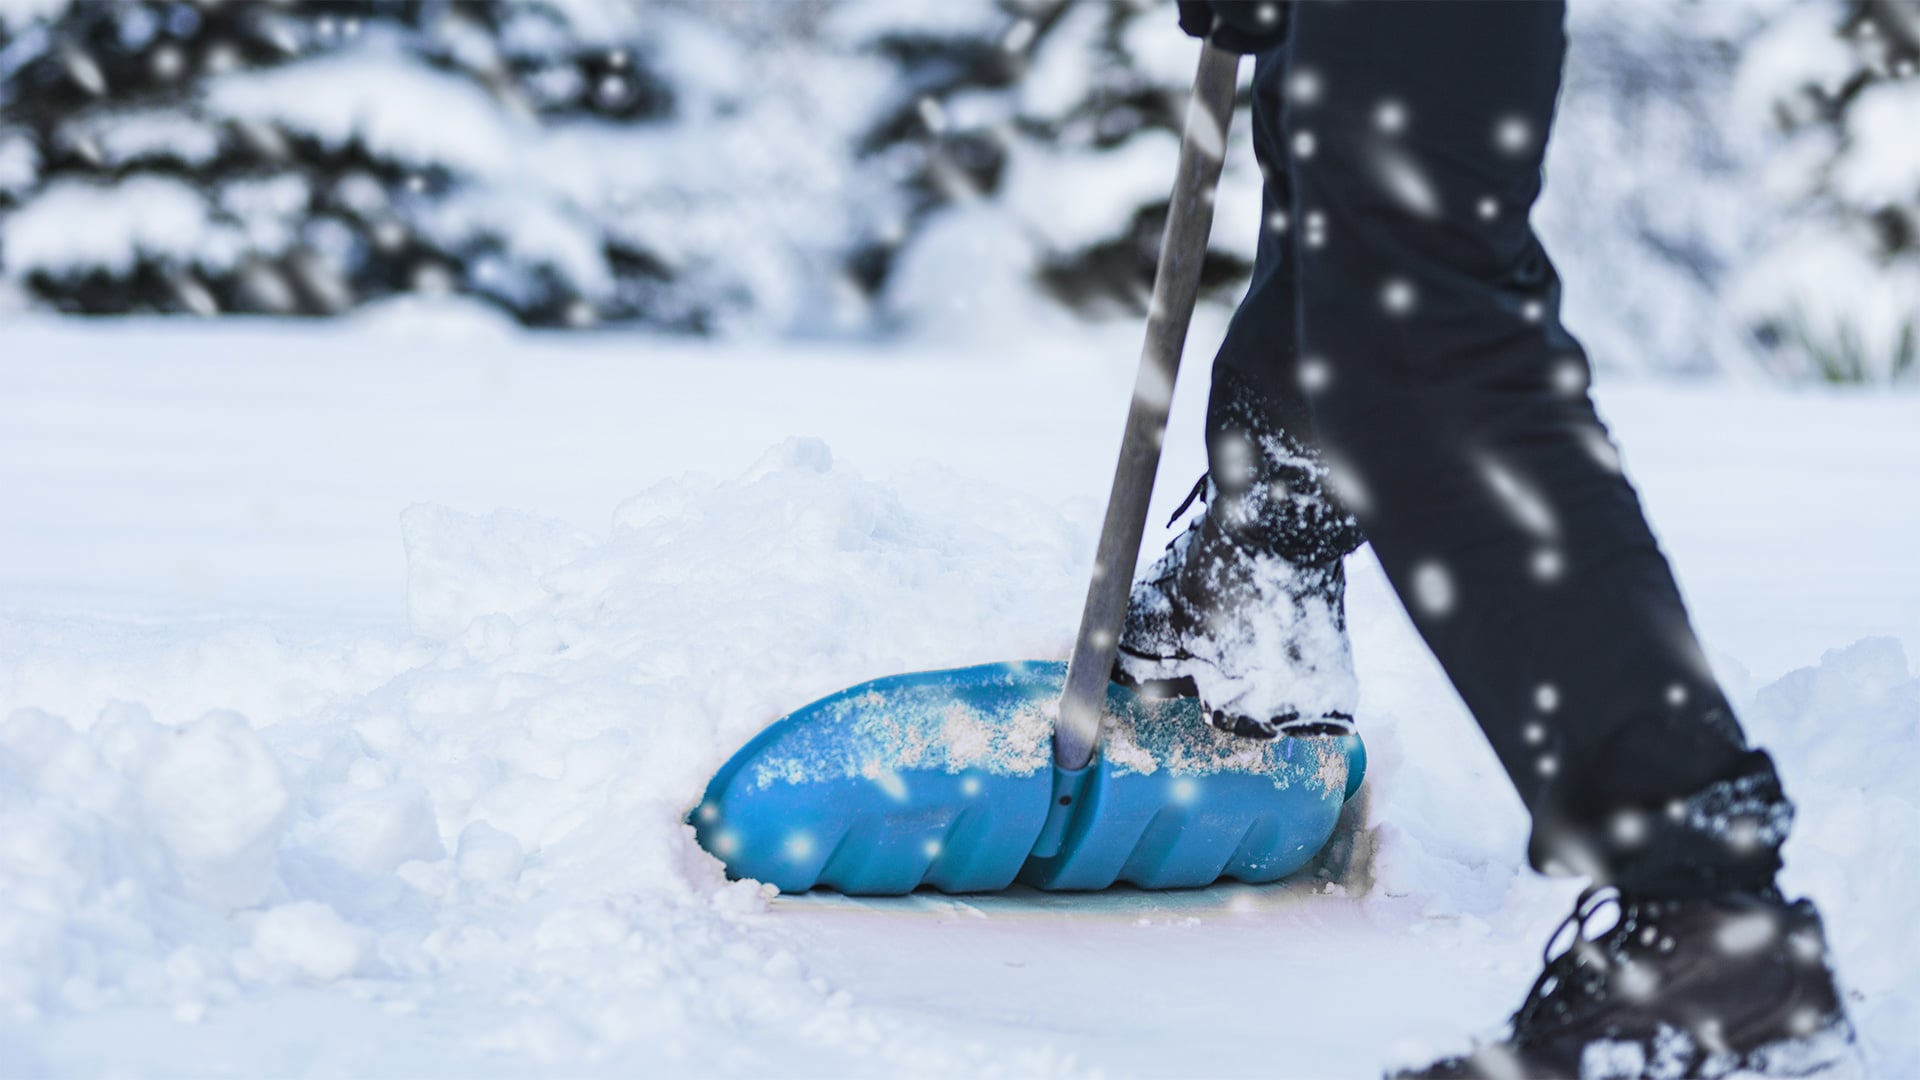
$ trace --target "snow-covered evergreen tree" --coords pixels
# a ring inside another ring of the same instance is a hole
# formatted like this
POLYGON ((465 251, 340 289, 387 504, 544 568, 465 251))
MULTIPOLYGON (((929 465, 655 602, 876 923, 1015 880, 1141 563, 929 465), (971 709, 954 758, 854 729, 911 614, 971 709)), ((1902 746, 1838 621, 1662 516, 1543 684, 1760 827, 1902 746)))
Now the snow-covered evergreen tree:
MULTIPOLYGON (((1070 0, 1003 0, 993 8, 870 1, 844 4, 835 16, 848 32, 894 63, 901 75, 888 109, 863 144, 911 192, 897 242, 868 250, 865 265, 871 273, 899 271, 885 294, 893 310, 938 324, 944 308, 968 319, 984 307, 1030 307, 1034 293, 1083 313, 1144 311, 1165 214, 1193 61, 1193 45, 1174 29, 1171 5, 1142 0, 1079 4, 1070 0)), ((1260 186, 1246 138, 1235 138, 1223 194, 1233 227, 1221 228, 1203 273, 1208 287, 1235 287, 1250 268, 1260 186)))
POLYGON ((1766 250, 1729 293, 1733 310, 1784 376, 1843 382, 1911 382, 1920 378, 1920 76, 1920 5, 1907 0, 1856 0, 1844 7, 1819 4, 1788 7, 1746 53, 1737 84, 1737 102, 1747 120, 1774 133, 1768 184, 1782 206, 1780 223, 1766 250))
MULTIPOLYGON (((1057 300, 1079 311, 1139 310, 1150 282, 1193 51, 1162 2, 824 0, 782 4, 509 0, 500 3, 135 0, 115 5, 13 0, 0 14, 0 278, 52 307, 75 312, 169 311, 328 314, 401 292, 472 294, 540 326, 629 321, 695 331, 746 327, 801 333, 921 323, 988 310, 1016 321, 1057 300)), ((1209 285, 1238 282, 1251 258, 1251 231, 1241 227, 1208 265, 1209 285)), ((1228 201, 1258 205, 1250 159, 1230 166, 1228 201)))
POLYGON ((785 327, 837 312, 839 241, 876 200, 850 171, 833 135, 863 126, 868 115, 851 62, 809 85, 781 85, 780 79, 824 66, 791 62, 817 5, 628 4, 519 0, 495 4, 301 1, 267 4, 130 0, 125 3, 11 5, 0 33, 0 260, 5 276, 61 310, 328 313, 399 292, 459 292, 488 299, 526 323, 572 325, 622 319, 696 331, 744 322, 785 327))

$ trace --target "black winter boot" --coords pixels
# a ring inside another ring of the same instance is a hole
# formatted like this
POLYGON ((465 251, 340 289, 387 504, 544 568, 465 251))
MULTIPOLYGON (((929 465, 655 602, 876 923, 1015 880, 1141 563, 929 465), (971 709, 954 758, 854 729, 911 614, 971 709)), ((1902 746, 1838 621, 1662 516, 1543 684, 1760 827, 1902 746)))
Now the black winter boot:
POLYGON ((1199 498, 1206 508, 1133 588, 1113 678, 1151 697, 1198 696, 1213 726, 1247 737, 1350 733, 1356 691, 1345 624, 1343 557, 1361 542, 1358 526, 1331 498, 1319 457, 1277 427, 1270 404, 1229 370, 1219 369, 1208 410, 1209 471, 1175 514, 1175 521, 1199 498))
POLYGON ((1809 900, 1789 904, 1773 893, 1667 900, 1630 900, 1609 889, 1589 888, 1549 942, 1545 967, 1502 1040, 1420 1070, 1395 1074, 1403 1080, 1470 1078, 1493 1080, 1662 1080, 1698 1077, 1850 1077, 1858 1075, 1859 1059, 1830 966, 1820 918, 1809 900), (1587 924, 1616 907, 1619 921, 1596 937, 1587 938, 1587 924), (1573 938, 1565 952, 1553 957, 1550 950, 1572 928, 1573 938))

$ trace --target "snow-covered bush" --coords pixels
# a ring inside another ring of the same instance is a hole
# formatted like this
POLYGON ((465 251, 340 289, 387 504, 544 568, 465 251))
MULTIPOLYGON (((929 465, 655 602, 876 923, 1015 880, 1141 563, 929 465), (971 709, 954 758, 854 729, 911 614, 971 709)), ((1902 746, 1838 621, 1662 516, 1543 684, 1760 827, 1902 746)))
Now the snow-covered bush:
POLYGON ((1787 8, 1745 53, 1734 98, 1740 119, 1771 136, 1767 184, 1782 208, 1766 248, 1736 280, 1727 297, 1734 315, 1764 350, 1767 362, 1784 376, 1848 383, 1912 382, 1920 378, 1920 76, 1920 4, 1861 0, 1844 8, 1821 4, 1787 8))
MULTIPOLYGON (((1028 287, 1080 313, 1144 312, 1166 212, 1194 55, 1193 44, 1176 31, 1170 5, 1137 0, 1097 3, 1045 0, 1003 3, 998 10, 949 3, 933 19, 916 4, 883 3, 846 4, 836 16, 895 62, 901 74, 896 96, 865 144, 912 191, 907 236, 918 236, 921 222, 932 222, 936 236, 950 218, 992 228, 976 208, 984 202, 998 221, 995 252, 940 249, 949 262, 986 272, 936 274, 942 296, 905 288, 896 305, 916 314, 966 296, 969 280, 984 288, 998 270, 1020 269, 1028 287)), ((1221 228, 1202 272, 1207 287, 1237 287, 1250 269, 1259 204, 1259 179, 1244 129, 1233 142, 1222 199, 1225 217, 1241 228, 1221 228)), ((1251 63, 1243 65, 1243 85, 1250 79, 1251 63)))
POLYGON ((833 280, 847 218, 885 201, 864 188, 826 131, 844 142, 866 119, 859 64, 840 65, 818 84, 768 88, 811 8, 765 6, 758 36, 725 26, 740 13, 691 3, 609 4, 517 0, 498 4, 321 3, 234 4, 140 1, 112 4, 44 4, 0 17, 0 256, 7 276, 59 310, 331 313, 399 291, 458 292, 484 298, 530 324, 580 325, 613 319, 700 331, 742 322, 785 326, 822 309, 806 283, 833 280))
MULTIPOLYGON (((487 3, 0 0, 0 310, 31 303, 66 311, 332 314, 403 292, 476 297, 531 325, 638 324, 681 332, 810 335, 904 331, 944 337, 1143 309, 1162 227, 1194 44, 1176 29, 1169 0, 798 0, 775 4, 666 0, 503 0, 487 3)), ((1603 369, 1880 380, 1914 370, 1919 102, 1911 72, 1913 5, 1854 0, 1587 0, 1569 7, 1571 52, 1538 224, 1567 281, 1567 317, 1603 369)), ((1237 299, 1259 230, 1259 187, 1243 108, 1232 138, 1205 281, 1214 301, 1237 299)))
MULTIPOLYGON (((479 296, 533 325, 635 321, 672 329, 815 333, 937 323, 953 312, 1018 320, 1034 313, 1036 291, 1079 309, 1138 309, 1151 275, 1191 47, 1150 3, 1076 4, 1060 0, 833 0, 775 5, 517 0, 485 5, 291 2, 269 5, 137 0, 108 6, 37 0, 0 9, 0 276, 61 311, 329 314, 402 291, 479 296)), ((1225 251, 1208 265, 1210 284, 1237 282, 1250 253, 1225 251)))
POLYGON ((1601 369, 1706 375, 1749 364, 1746 346, 1716 316, 1719 288, 1765 216, 1764 201, 1745 181, 1753 166, 1724 130, 1724 101, 1735 56, 1763 19, 1752 7, 1768 0, 1595 0, 1568 5, 1569 55, 1545 168, 1546 188, 1533 219, 1566 282, 1565 318, 1601 369))

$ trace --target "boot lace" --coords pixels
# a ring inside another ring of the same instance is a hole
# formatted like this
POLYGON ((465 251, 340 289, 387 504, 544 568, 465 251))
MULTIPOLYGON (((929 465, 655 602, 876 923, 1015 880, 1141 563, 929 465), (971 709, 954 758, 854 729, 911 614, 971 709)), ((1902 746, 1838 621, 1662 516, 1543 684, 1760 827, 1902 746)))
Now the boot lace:
POLYGON ((1617 961, 1612 944, 1629 936, 1635 920, 1633 906, 1614 888, 1591 885, 1581 893, 1572 912, 1556 927, 1542 951, 1543 969, 1511 1022, 1515 1043, 1524 1043, 1576 1024, 1594 1009, 1608 1002, 1609 973, 1617 961), (1618 921, 1589 937, 1590 924, 1610 906, 1618 908, 1618 921), (1567 946, 1556 954, 1555 947, 1570 929, 1573 933, 1567 946))
POLYGON ((1192 489, 1170 516, 1166 527, 1170 527, 1181 518, 1196 501, 1205 501, 1207 497, 1207 490, 1209 482, 1209 474, 1203 472, 1192 489))

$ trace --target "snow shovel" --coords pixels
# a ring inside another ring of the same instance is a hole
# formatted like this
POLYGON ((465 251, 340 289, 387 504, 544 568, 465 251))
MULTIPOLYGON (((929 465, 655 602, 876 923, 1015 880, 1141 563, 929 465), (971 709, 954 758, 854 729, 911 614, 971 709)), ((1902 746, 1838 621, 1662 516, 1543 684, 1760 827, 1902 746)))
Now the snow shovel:
POLYGON ((1078 636, 1069 662, 1019 662, 892 676, 841 691, 778 720, 734 755, 714 777, 690 819, 699 842, 736 878, 754 878, 793 893, 824 886, 851 895, 898 895, 924 886, 952 893, 999 891, 1018 881, 1046 890, 1098 890, 1123 882, 1150 889, 1205 886, 1225 877, 1253 883, 1275 881, 1305 865, 1330 840, 1343 802, 1359 788, 1366 760, 1358 737, 1283 737, 1259 742, 1216 731, 1204 720, 1196 699, 1148 700, 1110 681, 1180 358, 1197 293, 1236 85, 1238 56, 1204 44, 1189 106, 1138 376, 1078 636))

